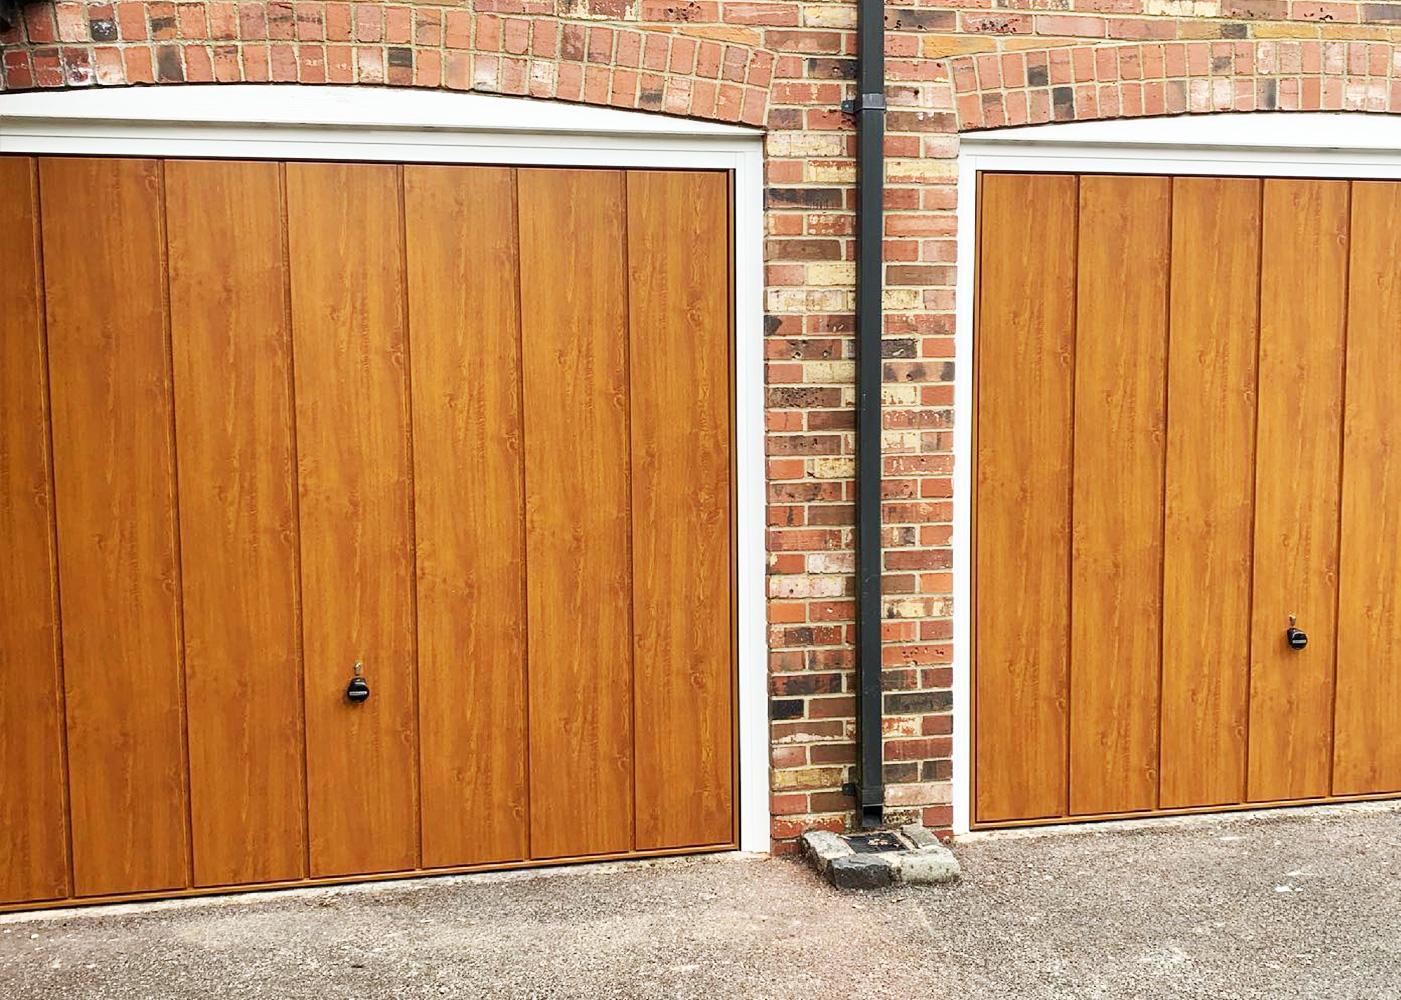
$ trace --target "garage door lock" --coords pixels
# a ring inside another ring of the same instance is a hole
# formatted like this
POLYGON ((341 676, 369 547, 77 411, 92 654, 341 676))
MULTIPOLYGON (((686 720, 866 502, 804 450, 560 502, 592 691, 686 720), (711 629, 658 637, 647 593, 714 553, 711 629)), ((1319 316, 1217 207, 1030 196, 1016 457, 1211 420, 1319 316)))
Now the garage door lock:
POLYGON ((358 661, 354 665, 354 675, 347 686, 346 693, 347 700, 353 704, 359 704, 369 699, 370 693, 368 684, 363 675, 363 663, 358 661))
POLYGON ((1308 645, 1308 637, 1306 633, 1296 625, 1297 619, 1296 615, 1291 614, 1289 617, 1290 624, 1286 634, 1287 641, 1290 647, 1295 650, 1302 650, 1308 645))

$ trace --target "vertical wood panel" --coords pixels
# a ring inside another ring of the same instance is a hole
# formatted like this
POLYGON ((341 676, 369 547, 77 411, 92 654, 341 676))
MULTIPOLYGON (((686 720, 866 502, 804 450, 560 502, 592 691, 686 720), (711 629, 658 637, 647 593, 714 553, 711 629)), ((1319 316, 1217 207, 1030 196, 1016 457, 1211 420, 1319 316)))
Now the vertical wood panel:
POLYGON ((615 171, 530 169, 519 171, 520 241, 524 397, 529 409, 525 424, 525 472, 527 515, 531 852, 534 857, 625 851, 632 846, 632 677, 626 268, 623 174, 615 171))
POLYGON ((41 161, 42 223, 52 398, 55 480, 76 893, 83 895, 184 887, 188 876, 175 510, 169 359, 165 328, 159 163, 155 161, 46 158, 41 161))
POLYGON ((1067 802, 1065 770, 1069 609, 1069 550, 1075 321, 1074 311, 1077 179, 1071 176, 995 175, 983 176, 977 345, 978 414, 976 487, 976 817, 983 822, 1061 815, 1067 802))
POLYGON ((1256 369, 1259 294, 1260 182, 1254 179, 1178 178, 1174 183, 1164 574, 1161 808, 1174 808, 1238 802, 1244 800, 1248 701, 1251 548, 1253 530, 1256 369))
POLYGON ((1352 184, 1351 253, 1344 440, 1335 745, 1332 794, 1355 794, 1401 790, 1401 654, 1397 654, 1401 630, 1401 416, 1398 398, 1401 386, 1401 183, 1358 181, 1352 184))
POLYGON ((720 173, 632 171, 627 174, 632 464, 637 849, 655 849, 733 841, 731 550, 728 184, 720 173))
POLYGON ((404 320, 403 238, 398 168, 389 165, 293 163, 286 166, 301 524, 309 825, 312 875, 330 875, 406 869, 418 863, 415 647, 407 341, 404 320), (356 661, 363 661, 371 695, 362 705, 349 704, 344 694, 356 661))
POLYGON ((410 166, 405 168, 409 303, 411 324, 420 668, 419 687, 424 865, 435 866, 521 859, 527 851, 524 559, 517 236, 514 207, 515 179, 509 168, 410 166))
POLYGON ((1168 178, 1089 176, 1081 178, 1074 447, 1070 741, 1070 811, 1075 814, 1152 809, 1157 803, 1163 504, 1168 267, 1170 240, 1171 183, 1168 178))
POLYGON ((212 885, 289 879, 305 875, 305 816, 294 492, 295 478, 290 391, 290 333, 287 322, 280 167, 275 163, 176 161, 165 165, 184 599, 192 825, 196 885, 212 885))
POLYGON ((1265 180, 1257 448, 1249 751, 1249 797, 1256 801, 1327 795, 1330 783, 1332 735, 1341 426, 1343 399, 1344 324, 1348 257, 1348 185, 1345 181, 1265 180), (1284 638, 1291 612, 1311 638, 1307 650, 1291 651, 1284 638))
POLYGON ((0 304, 0 455, 0 656, 0 903, 62 897, 69 894, 64 746, 49 459, 50 424, 47 403, 37 167, 33 157, 0 157, 0 304))

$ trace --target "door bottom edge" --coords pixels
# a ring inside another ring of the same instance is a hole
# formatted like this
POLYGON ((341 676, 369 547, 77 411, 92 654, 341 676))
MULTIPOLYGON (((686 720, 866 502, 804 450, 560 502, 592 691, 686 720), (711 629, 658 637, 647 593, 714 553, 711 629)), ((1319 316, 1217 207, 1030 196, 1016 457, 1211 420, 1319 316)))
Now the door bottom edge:
POLYGON ((1302 799, 1272 800, 1141 811, 1131 811, 992 821, 976 821, 970 824, 970 832, 1006 830, 1021 830, 1059 826, 1076 826, 1100 823, 1126 823, 1172 819, 1178 817, 1221 815, 1257 812, 1272 812, 1311 807, 1323 807, 1372 802, 1401 801, 1401 791, 1352 795, 1317 797, 1302 799))
POLYGON ((217 886, 191 887, 29 901, 0 903, 0 914, 7 915, 89 908, 122 904, 154 903, 341 886, 373 885, 383 883, 425 880, 448 876, 498 872, 522 871, 589 864, 734 852, 737 848, 733 843, 603 854, 565 856, 556 858, 530 859, 334 876, 319 876, 290 880, 217 886))

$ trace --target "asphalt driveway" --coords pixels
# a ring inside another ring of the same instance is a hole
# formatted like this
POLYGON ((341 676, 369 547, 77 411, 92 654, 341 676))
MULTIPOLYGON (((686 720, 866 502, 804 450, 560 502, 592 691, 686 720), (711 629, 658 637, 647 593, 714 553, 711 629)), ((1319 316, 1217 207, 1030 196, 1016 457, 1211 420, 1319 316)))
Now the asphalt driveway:
POLYGON ((443 997, 870 998, 1395 998, 1401 995, 1401 809, 1371 806, 1034 836, 1018 835, 975 840, 958 848, 966 876, 959 885, 849 895, 830 890, 794 861, 731 857, 601 866, 547 873, 480 876, 99 911, 0 921, 0 998, 41 998, 397 998, 443 997))

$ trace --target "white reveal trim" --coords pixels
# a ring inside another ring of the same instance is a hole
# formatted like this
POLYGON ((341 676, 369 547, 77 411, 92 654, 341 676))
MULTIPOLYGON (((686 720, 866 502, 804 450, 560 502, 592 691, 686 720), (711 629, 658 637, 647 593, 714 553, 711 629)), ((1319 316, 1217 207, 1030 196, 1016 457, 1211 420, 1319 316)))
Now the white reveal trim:
POLYGON ((634 112, 531 100, 408 90, 271 85, 163 87, 0 95, 0 152, 10 153, 384 161, 727 170, 734 182, 736 470, 740 850, 767 853, 770 841, 766 602, 763 359, 763 267, 762 132, 751 129, 634 112))
POLYGON ((954 577, 953 752, 953 822, 956 835, 969 832, 972 819, 972 682, 970 652, 972 636, 972 558, 974 378, 974 291, 976 287, 976 184, 980 171, 1248 176, 1288 176, 1401 179, 1401 117, 1362 113, 1345 114, 1259 112, 1043 125, 967 134, 960 145, 958 181, 955 374, 953 570, 954 577))
POLYGON ((579 104, 490 95, 365 86, 345 87, 240 84, 29 92, 0 96, 0 115, 16 122, 79 120, 161 124, 184 123, 239 126, 312 125, 323 128, 462 131, 507 134, 525 133, 643 137, 678 136, 753 137, 760 131, 746 127, 579 104))
POLYGON ((1401 117, 1375 113, 1265 112, 1200 115, 1080 122, 1027 126, 966 134, 966 142, 999 147, 1012 144, 1091 146, 1144 148, 1257 149, 1333 151, 1377 151, 1385 154, 1401 148, 1401 117))

